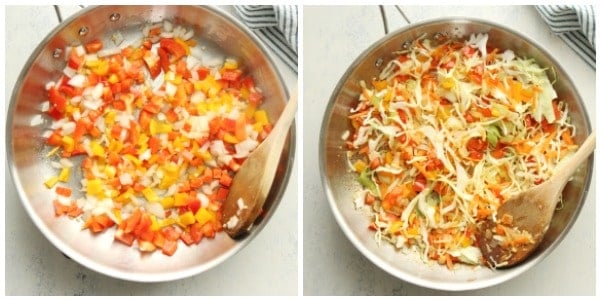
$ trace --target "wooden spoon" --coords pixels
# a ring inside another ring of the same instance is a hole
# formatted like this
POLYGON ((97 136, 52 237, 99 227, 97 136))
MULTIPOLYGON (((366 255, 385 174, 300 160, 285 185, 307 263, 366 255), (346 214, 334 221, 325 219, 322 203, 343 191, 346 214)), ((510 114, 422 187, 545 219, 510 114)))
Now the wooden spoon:
POLYGON ((563 189, 566 184, 578 167, 587 160, 588 156, 592 153, 595 147, 595 134, 593 131, 576 152, 569 158, 559 163, 550 179, 541 184, 520 193, 508 200, 497 209, 497 221, 503 220, 503 215, 507 219, 512 221, 507 227, 531 234, 533 242, 524 244, 516 247, 511 250, 501 246, 500 242, 493 238, 497 223, 490 219, 479 224, 476 236, 485 262, 492 268, 508 267, 519 263, 533 252, 542 240, 548 228, 563 189))
POLYGON ((223 229, 232 238, 238 237, 249 231, 254 222, 261 212, 262 208, 271 188, 277 169, 288 132, 297 108, 297 91, 296 87, 274 127, 265 140, 248 156, 235 175, 227 197, 223 204, 223 229))

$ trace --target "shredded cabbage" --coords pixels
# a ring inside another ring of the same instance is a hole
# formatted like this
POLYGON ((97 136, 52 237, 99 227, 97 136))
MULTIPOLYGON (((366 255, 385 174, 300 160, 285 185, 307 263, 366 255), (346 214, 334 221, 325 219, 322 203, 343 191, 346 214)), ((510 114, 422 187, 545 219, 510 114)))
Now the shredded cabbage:
MULTIPOLYGON (((353 130, 342 137, 348 141, 348 162, 364 189, 353 200, 357 207, 368 205, 364 198, 370 196, 376 199, 371 205, 374 231, 378 242, 384 240, 401 249, 418 249, 420 257, 453 267, 453 263, 483 264, 474 233, 477 222, 490 218, 495 220, 497 207, 512 195, 548 179, 559 162, 577 149, 572 139, 576 130, 569 120, 567 103, 559 99, 544 69, 531 59, 517 57, 513 51, 494 48, 487 44, 489 35, 481 33, 464 40, 448 39, 436 43, 425 37, 418 38, 409 49, 401 51, 370 84, 364 81, 360 82, 362 89, 357 105, 351 108, 350 118, 353 130)), ((528 238, 510 231, 509 235, 497 233, 497 238, 507 243, 528 238)))

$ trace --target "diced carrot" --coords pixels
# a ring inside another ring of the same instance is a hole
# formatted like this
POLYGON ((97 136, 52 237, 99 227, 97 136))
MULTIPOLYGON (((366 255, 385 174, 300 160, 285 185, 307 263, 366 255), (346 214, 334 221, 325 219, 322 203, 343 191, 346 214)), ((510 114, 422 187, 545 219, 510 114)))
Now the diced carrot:
POLYGON ((103 45, 101 40, 97 39, 95 39, 85 44, 84 46, 88 54, 96 53, 97 52, 102 49, 103 45))
POLYGON ((220 200, 225 200, 227 198, 229 191, 227 188, 220 187, 217 193, 217 199, 220 200))
POLYGON ((194 242, 190 233, 186 231, 185 231, 181 234, 180 238, 185 244, 189 246, 193 244, 194 242))
POLYGON ((61 203, 57 200, 54 200, 53 203, 56 217, 57 216, 61 216, 67 213, 68 211, 68 206, 66 206, 61 203))
POLYGON ((179 238, 180 234, 173 226, 171 226, 163 228, 162 232, 165 237, 165 239, 172 241, 176 241, 179 238))
POLYGON ((121 229, 119 229, 115 232, 114 239, 128 246, 132 246, 134 239, 135 241, 135 236, 131 233, 126 233, 121 229))
POLYGON ((176 252, 178 243, 177 244, 177 240, 173 241, 174 240, 165 239, 162 249, 162 253, 163 253, 166 255, 171 256, 176 252))
POLYGON ((227 187, 229 187, 230 186, 232 182, 232 177, 227 173, 229 172, 222 172, 221 176, 219 180, 219 183, 224 186, 227 187))
POLYGON ((70 197, 72 192, 72 190, 70 188, 58 186, 56 188, 56 193, 61 196, 68 197, 70 197))

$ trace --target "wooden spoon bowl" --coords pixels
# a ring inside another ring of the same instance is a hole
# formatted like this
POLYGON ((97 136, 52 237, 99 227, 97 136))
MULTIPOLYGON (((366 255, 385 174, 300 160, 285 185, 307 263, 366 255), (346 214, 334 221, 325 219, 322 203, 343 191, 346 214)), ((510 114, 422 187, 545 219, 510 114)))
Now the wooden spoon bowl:
POLYGON ((509 267, 519 263, 529 256, 539 245, 550 225, 556 206, 560 199, 563 188, 580 165, 586 161, 595 148, 595 135, 593 131, 579 148, 575 154, 559 163, 551 178, 541 184, 513 196, 499 207, 496 216, 496 221, 489 219, 479 224, 476 234, 480 249, 487 265, 493 268, 509 267), (505 225, 515 230, 532 235, 530 242, 507 248, 497 237, 495 231, 497 224, 506 219, 511 221, 505 225))
POLYGON ((297 106, 297 91, 295 88, 291 96, 273 129, 264 141, 248 156, 235 175, 227 197, 223 204, 223 229, 231 238, 237 238, 248 232, 261 212, 272 185, 277 170, 278 164, 285 142, 289 128, 294 118, 297 106))

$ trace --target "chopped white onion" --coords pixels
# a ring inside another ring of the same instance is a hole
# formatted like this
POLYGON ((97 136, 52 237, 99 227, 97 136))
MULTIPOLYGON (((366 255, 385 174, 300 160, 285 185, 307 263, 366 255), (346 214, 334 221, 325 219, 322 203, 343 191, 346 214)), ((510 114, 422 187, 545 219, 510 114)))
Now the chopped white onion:
POLYGON ((40 110, 41 112, 45 112, 49 111, 50 105, 49 101, 45 101, 40 104, 40 110))
POLYGON ((62 127, 65 123, 69 122, 70 121, 66 118, 63 118, 56 121, 51 124, 50 128, 54 130, 62 127))
POLYGON ((150 149, 146 149, 143 153, 139 155, 139 159, 143 161, 149 160, 151 157, 151 153, 150 149))
POLYGON ((81 112, 78 110, 74 110, 72 114, 73 120, 76 121, 80 120, 81 116, 81 112))
POLYGON ((78 104, 80 101, 81 103, 82 97, 80 96, 75 96, 71 98, 69 102, 72 104, 78 104))
POLYGON ((67 136, 72 134, 75 130, 76 124, 75 122, 68 122, 64 124, 63 125, 61 128, 61 133, 63 136, 67 136))
POLYGON ((249 139, 247 139, 235 145, 236 154, 233 156, 236 158, 242 158, 247 157, 250 153, 252 151, 259 145, 259 142, 255 140, 249 139))
POLYGON ((165 211, 162 205, 158 202, 153 202, 151 203, 146 203, 145 207, 147 211, 158 218, 165 218, 165 211))
POLYGON ((200 202, 201 203, 201 207, 207 207, 209 205, 210 201, 208 197, 203 193, 197 193, 197 198, 200 202))
POLYGON ((78 56, 82 56, 86 55, 86 51, 83 45, 80 45, 74 48, 74 50, 76 55, 78 56))
POLYGON ((165 75, 163 71, 161 71, 157 77, 153 80, 152 85, 153 92, 157 93, 164 83, 165 79, 165 75))
POLYGON ((197 104, 205 100, 206 99, 206 95, 201 91, 195 91, 190 97, 190 102, 193 104, 197 104))
POLYGON ((164 20, 163 23, 163 30, 167 32, 171 32, 173 29, 173 24, 167 20, 164 20))
POLYGON ((194 31, 191 29, 189 30, 184 34, 183 35, 181 38, 185 41, 189 40, 190 39, 194 36, 194 31))
POLYGON ((98 57, 105 57, 115 55, 120 53, 121 51, 121 49, 117 47, 113 48, 105 49, 102 49, 97 53, 98 57))
POLYGON ((172 97, 176 94, 177 90, 177 86, 169 82, 167 82, 165 86, 165 92, 167 96, 172 97))
MULTIPOLYGON (((103 102, 101 99, 97 99, 93 98, 94 99, 84 99, 82 102, 83 105, 86 109, 91 110, 96 110, 100 108, 103 104, 103 102)), ((97 118, 100 119, 104 119, 102 118, 97 118)))
POLYGON ((39 125, 43 124, 43 117, 41 115, 37 114, 33 116, 30 122, 30 126, 34 127, 39 125))
MULTIPOLYGON (((195 57, 191 55, 188 55, 186 59, 186 65, 189 70, 194 70, 195 67, 201 64, 201 61, 195 57)), ((192 74, 198 72, 191 71, 192 74)))
POLYGON ((77 71, 67 66, 63 69, 63 74, 69 78, 71 78, 77 74, 77 71))
POLYGON ((151 29, 150 25, 147 25, 142 28, 142 32, 144 37, 148 37, 149 36, 149 32, 151 29))
POLYGON ((94 53, 95 54, 86 54, 84 57, 86 62, 90 61, 94 61, 98 60, 98 55, 94 53))
POLYGON ((57 84, 53 81, 49 81, 51 82, 46 83, 45 88, 48 91, 49 90, 57 84))
POLYGON ((59 203, 63 205, 68 206, 71 204, 71 199, 69 197, 65 197, 60 195, 56 195, 56 199, 59 203))
POLYGON ((72 161, 66 158, 61 158, 59 162, 60 162, 61 166, 66 168, 70 168, 74 166, 72 161))
POLYGON ((133 180, 130 174, 128 173, 121 173, 119 176, 119 180, 122 185, 129 185, 133 184, 133 180))
POLYGON ((173 33, 169 32, 161 32, 160 37, 163 38, 173 38, 175 37, 173 33))
POLYGON ((96 99, 98 99, 102 98, 103 94, 103 90, 104 88, 102 83, 98 83, 93 89, 91 92, 91 96, 96 99))
POLYGON ((124 40, 124 38, 120 31, 116 31, 118 32, 113 33, 111 37, 111 39, 116 46, 119 46, 124 40))
POLYGON ((77 74, 71 78, 68 82, 68 83, 70 86, 82 88, 85 85, 86 81, 86 76, 82 74, 77 74))
POLYGON ((53 131, 49 130, 47 130, 43 132, 41 136, 44 138, 46 138, 46 139, 50 137, 53 133, 53 131))

